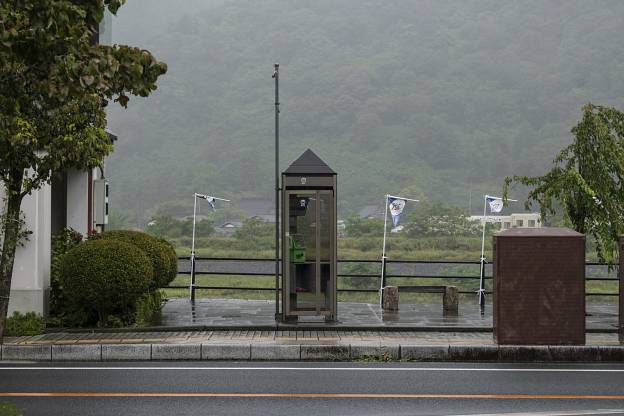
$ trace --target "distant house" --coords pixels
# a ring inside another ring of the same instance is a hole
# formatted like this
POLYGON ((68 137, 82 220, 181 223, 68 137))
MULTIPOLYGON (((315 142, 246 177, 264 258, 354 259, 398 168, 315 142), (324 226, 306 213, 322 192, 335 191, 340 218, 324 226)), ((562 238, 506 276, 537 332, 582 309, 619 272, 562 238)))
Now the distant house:
POLYGON ((237 229, 242 228, 242 222, 238 221, 229 221, 222 224, 215 228, 215 234, 219 236, 228 237, 233 236, 237 229))
POLYGON ((238 221, 233 221, 231 222, 226 222, 220 225, 219 228, 230 229, 238 228, 242 227, 242 222, 238 221))
POLYGON ((482 225, 484 222, 491 223, 500 223, 502 229, 519 228, 538 228, 542 227, 541 217, 540 213, 513 213, 509 215, 486 215, 485 217, 477 215, 469 217, 472 221, 479 221, 482 225))

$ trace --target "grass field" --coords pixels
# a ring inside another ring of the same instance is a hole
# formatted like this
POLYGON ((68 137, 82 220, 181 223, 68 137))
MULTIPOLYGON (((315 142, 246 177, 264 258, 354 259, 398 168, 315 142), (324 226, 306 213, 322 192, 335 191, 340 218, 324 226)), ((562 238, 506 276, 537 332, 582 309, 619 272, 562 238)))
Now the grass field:
MULTIPOLYGON (((481 237, 433 237, 411 238, 396 235, 389 238, 387 245, 387 257, 392 260, 454 260, 477 261, 480 257, 481 237)), ((197 256, 202 257, 255 258, 273 259, 274 254, 272 238, 264 238, 243 240, 230 237, 208 237, 197 239, 197 256)), ((382 239, 376 237, 338 238, 338 259, 372 259, 379 260, 381 256, 382 239)), ((197 284, 201 286, 213 286, 274 288, 274 276, 263 276, 197 275, 197 284)), ((386 283, 396 285, 455 285, 462 291, 471 292, 460 296, 460 302, 470 301, 476 299, 474 292, 478 289, 478 280, 457 279, 405 278, 389 278, 386 283)), ((202 298, 274 299, 275 295, 274 291, 253 291, 228 289, 214 290, 196 290, 196 297, 202 298)), ((338 289, 367 288, 377 289, 379 283, 377 278, 354 278, 338 277, 338 289)), ((618 281, 586 281, 586 293, 614 293, 618 291, 618 281)), ((466 265, 464 266, 449 266, 438 273, 441 275, 478 276, 478 265, 466 265)), ((343 293, 338 294, 339 301, 378 302, 378 293, 343 293)), ((376 274, 379 270, 379 264, 352 264, 347 272, 351 274, 376 274)), ((405 294, 401 295, 401 301, 428 302, 438 302, 440 294, 405 294)), ((173 241, 179 256, 186 256, 190 255, 189 239, 182 238, 173 241)), ((170 297, 188 297, 188 289, 166 289, 165 294, 170 297)), ((187 275, 179 275, 171 285, 188 286, 191 278, 187 275)), ((588 301, 618 301, 616 296, 589 296, 588 301)), ((486 238, 486 259, 491 259, 491 238, 486 238)), ((607 277, 606 269, 592 272, 594 277, 607 277)), ((596 261, 596 252, 588 252, 587 261, 596 261)), ((491 280, 486 280, 486 290, 491 290, 491 280)), ((612 272, 608 277, 614 277, 612 272)))
MULTIPOLYGON (((213 286, 274 288, 274 276, 248 276, 198 275, 197 280, 197 286, 213 286)), ((270 300, 275 298, 275 291, 256 291, 228 289, 222 290, 210 290, 200 289, 196 291, 196 298, 222 298, 245 299, 259 299, 270 300)), ((475 291, 478 287, 478 280, 438 279, 422 279, 394 278, 389 280, 388 284, 403 285, 457 285, 460 291, 475 291)), ((618 281, 586 281, 586 293, 617 293, 619 286, 618 281)), ((377 293, 343 293, 338 294, 338 301, 363 302, 376 303, 379 299, 377 293)), ((440 301, 440 294, 420 294, 406 293, 401 295, 401 302, 407 302, 411 301, 431 303, 440 301)), ((167 297, 187 297, 189 293, 188 289, 165 289, 164 292, 167 297)), ((593 302, 617 302, 617 296, 588 296, 588 301, 593 302)), ((188 286, 191 278, 187 275, 179 275, 171 285, 176 286, 188 286)), ((355 287, 346 278, 338 277, 338 289, 345 289, 355 287)), ((461 294, 460 303, 476 299, 476 294, 461 294)), ((378 279, 369 278, 370 285, 365 288, 376 288, 378 279)), ((486 290, 491 291, 491 280, 486 280, 486 290)))

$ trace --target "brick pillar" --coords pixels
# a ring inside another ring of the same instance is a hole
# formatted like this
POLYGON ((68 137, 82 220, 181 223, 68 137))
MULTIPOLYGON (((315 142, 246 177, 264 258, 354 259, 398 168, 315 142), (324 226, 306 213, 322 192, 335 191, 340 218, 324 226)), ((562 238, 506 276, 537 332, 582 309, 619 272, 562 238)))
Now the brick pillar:
POLYGON ((387 286, 383 288, 383 311, 398 311, 399 307, 399 291, 397 286, 387 286))
POLYGON ((445 313, 450 314, 458 314, 458 307, 459 297, 458 288, 455 286, 446 286, 445 292, 443 296, 443 309, 445 313))

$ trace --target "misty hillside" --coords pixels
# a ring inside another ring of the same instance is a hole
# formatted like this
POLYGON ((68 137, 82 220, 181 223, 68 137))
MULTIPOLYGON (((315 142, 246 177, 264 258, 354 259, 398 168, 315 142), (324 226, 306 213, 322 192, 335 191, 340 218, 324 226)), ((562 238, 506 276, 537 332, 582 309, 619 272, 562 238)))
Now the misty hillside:
POLYGON ((349 0, 283 1, 129 0, 114 21, 114 41, 144 47, 169 64, 169 71, 151 98, 131 100, 129 111, 110 106, 109 126, 120 137, 109 163, 113 209, 140 220, 178 201, 190 207, 193 191, 234 198, 255 196, 271 198, 273 190, 273 62, 280 62, 282 168, 310 147, 339 173, 339 206, 343 215, 365 204, 380 202, 386 192, 435 201, 447 201, 467 208, 469 194, 499 193, 504 175, 543 173, 558 150, 572 140, 569 131, 581 115, 581 106, 589 101, 624 108, 624 1, 417 1, 349 0))

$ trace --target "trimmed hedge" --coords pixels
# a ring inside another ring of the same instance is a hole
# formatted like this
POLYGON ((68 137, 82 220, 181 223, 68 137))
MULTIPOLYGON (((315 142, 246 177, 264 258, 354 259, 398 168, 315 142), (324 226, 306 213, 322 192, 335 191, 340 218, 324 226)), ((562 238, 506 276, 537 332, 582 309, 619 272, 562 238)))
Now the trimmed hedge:
POLYGON ((82 313, 86 316, 92 316, 96 311, 100 325, 105 324, 109 315, 118 314, 132 314, 136 300, 148 291, 153 278, 153 270, 149 257, 135 245, 121 241, 107 239, 88 241, 70 250, 62 257, 60 267, 60 278, 68 308, 75 313, 82 313))
POLYGON ((101 240, 110 240, 121 241, 132 244, 139 248, 147 255, 151 262, 153 270, 153 280, 150 286, 151 290, 167 286, 170 282, 174 280, 177 274, 177 257, 173 247, 169 244, 163 243, 163 240, 142 232, 129 230, 114 230, 112 231, 107 231, 101 234, 101 240), (175 267, 173 267, 172 256, 176 258, 175 263, 175 267))
POLYGON ((166 283, 162 287, 169 285, 177 276, 178 272, 178 257, 174 247, 171 243, 163 238, 157 238, 165 247, 164 252, 168 265, 169 265, 167 273, 167 279, 166 283))

